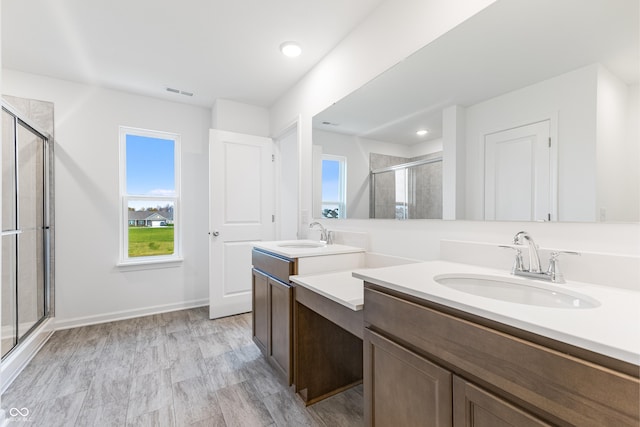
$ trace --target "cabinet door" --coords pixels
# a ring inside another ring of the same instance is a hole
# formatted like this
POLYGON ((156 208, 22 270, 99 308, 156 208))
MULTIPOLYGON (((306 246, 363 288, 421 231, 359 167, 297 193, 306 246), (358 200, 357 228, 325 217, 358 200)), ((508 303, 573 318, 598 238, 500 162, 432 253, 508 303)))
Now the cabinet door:
POLYGON ((268 276, 254 269, 252 271, 252 314, 253 328, 252 326, 253 340, 262 352, 266 355, 269 344, 269 293, 268 276))
POLYGON ((512 426, 516 427, 545 426, 550 425, 527 413, 508 402, 454 375, 453 383, 454 427, 505 427, 512 426))
POLYGON ((292 326, 292 287, 288 284, 282 282, 272 278, 268 278, 270 297, 270 336, 269 357, 275 366, 281 370, 288 384, 292 383, 292 349, 291 340, 292 336, 291 332, 292 326))
POLYGON ((364 337, 364 372, 365 416, 366 426, 452 426, 452 374, 415 353, 365 328, 364 337))

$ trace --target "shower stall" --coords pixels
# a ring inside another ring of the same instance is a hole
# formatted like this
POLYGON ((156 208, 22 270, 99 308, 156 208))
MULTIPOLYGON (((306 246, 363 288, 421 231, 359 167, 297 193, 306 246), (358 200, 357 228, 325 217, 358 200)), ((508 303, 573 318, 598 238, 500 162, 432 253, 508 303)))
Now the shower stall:
POLYGON ((43 131, 22 113, 3 101, 2 106, 2 245, 1 320, 2 334, 0 347, 3 361, 20 347, 38 327, 50 316, 51 256, 50 200, 51 190, 51 136, 43 131))
POLYGON ((370 170, 370 218, 401 219, 442 219, 442 157, 431 157, 370 170))

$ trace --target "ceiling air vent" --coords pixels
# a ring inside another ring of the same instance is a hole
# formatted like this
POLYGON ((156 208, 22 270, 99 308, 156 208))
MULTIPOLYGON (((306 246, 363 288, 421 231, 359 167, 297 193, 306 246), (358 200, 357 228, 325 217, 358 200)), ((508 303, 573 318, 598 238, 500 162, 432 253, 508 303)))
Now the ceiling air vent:
POLYGON ((169 87, 166 87, 166 91, 191 97, 195 94, 194 93, 181 90, 169 87))

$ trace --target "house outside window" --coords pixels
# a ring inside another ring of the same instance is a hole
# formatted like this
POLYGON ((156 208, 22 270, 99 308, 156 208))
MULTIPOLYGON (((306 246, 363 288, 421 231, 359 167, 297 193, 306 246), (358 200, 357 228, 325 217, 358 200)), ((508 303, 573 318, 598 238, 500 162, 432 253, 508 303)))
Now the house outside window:
POLYGON ((171 261, 181 260, 181 234, 179 209, 180 205, 180 136, 177 134, 120 126, 120 161, 121 237, 120 264, 171 261))
POLYGON ((346 157, 324 154, 322 158, 322 216, 326 218, 346 218, 346 157))

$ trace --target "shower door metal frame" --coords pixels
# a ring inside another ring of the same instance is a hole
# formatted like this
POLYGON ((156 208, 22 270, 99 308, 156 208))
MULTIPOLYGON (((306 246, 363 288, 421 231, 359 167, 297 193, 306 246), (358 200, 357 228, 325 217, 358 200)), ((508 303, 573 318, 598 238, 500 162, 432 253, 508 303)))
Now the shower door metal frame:
POLYGON ((51 134, 40 129, 35 123, 26 118, 6 101, 2 100, 1 105, 3 110, 13 117, 14 147, 14 166, 15 194, 14 201, 16 220, 14 231, 2 231, 1 236, 18 235, 22 233, 19 221, 20 204, 19 171, 18 126, 20 125, 42 139, 43 172, 43 214, 42 237, 44 270, 43 268, 44 282, 44 313, 20 338, 19 329, 19 299, 18 288, 19 278, 18 273, 19 247, 16 239, 16 255, 15 262, 16 266, 15 295, 15 319, 13 319, 15 327, 14 343, 11 349, 1 357, 4 359, 9 355, 24 341, 45 321, 50 317, 51 309, 51 241, 50 208, 51 179, 50 175, 51 167, 51 134))

